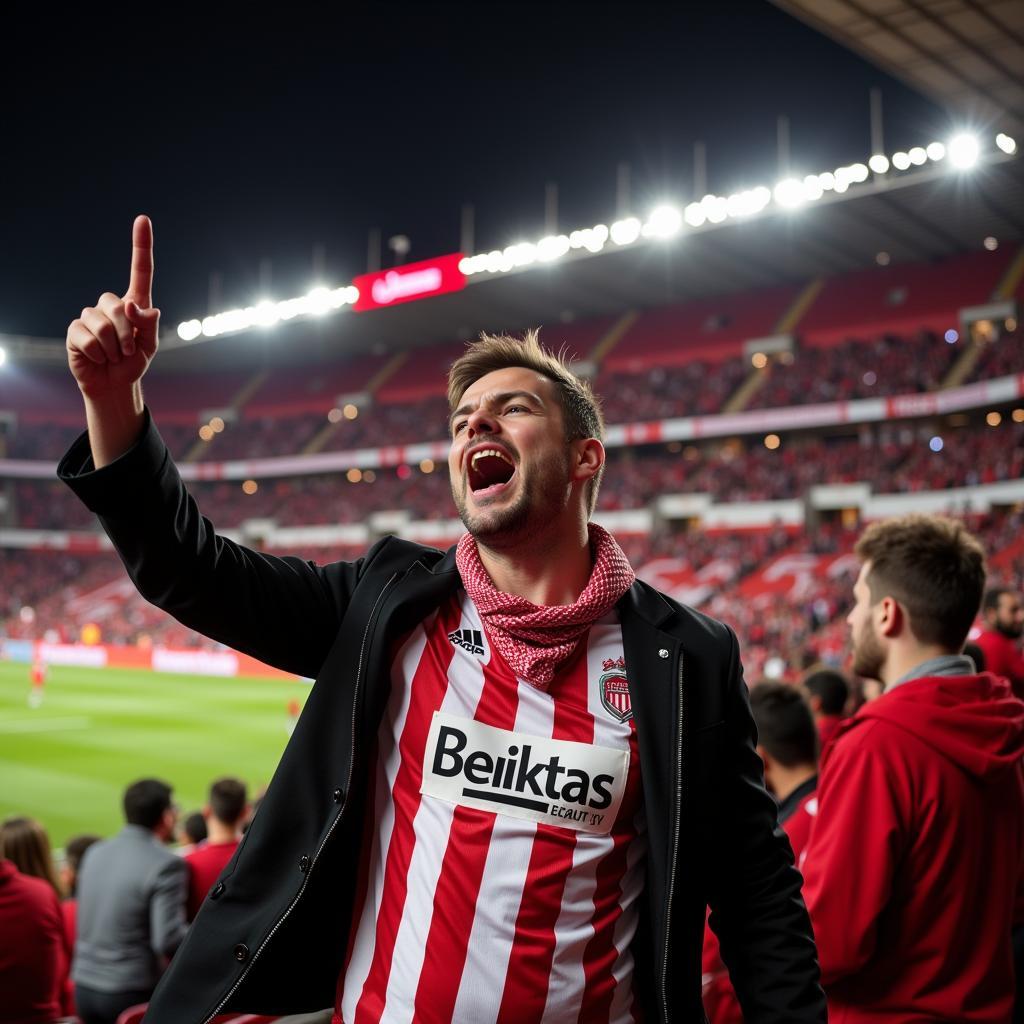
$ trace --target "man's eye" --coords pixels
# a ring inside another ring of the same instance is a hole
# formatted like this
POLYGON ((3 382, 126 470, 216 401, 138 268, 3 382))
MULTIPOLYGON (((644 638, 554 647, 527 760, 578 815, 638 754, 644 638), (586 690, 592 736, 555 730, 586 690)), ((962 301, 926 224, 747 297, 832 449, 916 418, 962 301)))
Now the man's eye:
POLYGON ((458 434, 465 426, 465 421, 459 421, 453 425, 453 434, 458 434))
POLYGON ((518 405, 512 405, 506 407, 505 412, 524 411, 529 411, 526 406, 518 405))

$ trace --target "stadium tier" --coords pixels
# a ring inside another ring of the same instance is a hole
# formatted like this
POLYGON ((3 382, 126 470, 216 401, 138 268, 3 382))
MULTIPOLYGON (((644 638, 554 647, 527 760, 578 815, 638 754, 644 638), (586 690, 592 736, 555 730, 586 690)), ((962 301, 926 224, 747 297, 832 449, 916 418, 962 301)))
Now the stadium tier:
MULTIPOLYGON (((1024 405, 1015 375, 1024 374, 1024 350, 1015 316, 967 321, 962 312, 1022 291, 1024 252, 1006 246, 925 265, 885 266, 844 276, 543 328, 546 343, 565 347, 592 378, 610 426, 609 461, 598 509, 639 567, 661 587, 726 619, 740 631, 754 673, 775 657, 792 670, 830 640, 849 598, 848 558, 854 523, 905 507, 915 494, 931 507, 983 516, 1003 574, 1018 580, 1022 567, 1006 526, 1024 493, 1024 405), (789 589, 778 587, 780 558, 818 559, 789 589), (817 422, 798 410, 832 410, 817 422)), ((450 342, 402 352, 353 354, 326 363, 194 374, 153 372, 146 380, 146 399, 203 512, 218 526, 269 550, 301 551, 318 561, 355 556, 380 532, 399 531, 430 543, 449 544, 458 534, 443 457, 448 424, 444 374, 465 343, 450 342)), ((52 475, 52 463, 82 429, 79 395, 66 372, 22 369, 0 379, 3 454, 2 503, 3 634, 12 639, 78 640, 87 626, 107 644, 212 647, 138 598, 113 555, 101 548, 94 518, 52 475)))

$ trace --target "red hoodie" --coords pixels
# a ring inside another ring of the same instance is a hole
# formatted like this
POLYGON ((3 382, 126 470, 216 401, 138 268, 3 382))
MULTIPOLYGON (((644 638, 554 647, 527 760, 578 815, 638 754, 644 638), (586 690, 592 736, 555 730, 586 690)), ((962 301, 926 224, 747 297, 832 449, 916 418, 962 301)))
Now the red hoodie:
POLYGON ((986 630, 977 637, 976 642, 981 649, 985 660, 985 668, 987 672, 1009 679, 1017 697, 1024 697, 1024 656, 1017 641, 998 631, 986 630))
POLYGON ((822 760, 818 814, 803 861, 804 895, 813 922, 832 1024, 916 1024, 927 1021, 1006 1023, 1010 1018, 1014 989, 1010 934, 1012 923, 1024 919, 1020 885, 1024 872, 1024 703, 1013 697, 1007 680, 988 675, 928 677, 905 682, 865 706, 842 727, 822 760))

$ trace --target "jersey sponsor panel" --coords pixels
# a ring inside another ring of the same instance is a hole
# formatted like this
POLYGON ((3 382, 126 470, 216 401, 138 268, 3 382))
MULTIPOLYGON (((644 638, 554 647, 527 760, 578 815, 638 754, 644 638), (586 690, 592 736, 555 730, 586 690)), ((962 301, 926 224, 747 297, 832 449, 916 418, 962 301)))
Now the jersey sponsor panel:
POLYGON ((604 628, 596 626, 545 693, 519 680, 489 644, 477 611, 461 591, 425 632, 419 662, 395 661, 394 689, 410 691, 405 705, 393 695, 380 731, 381 760, 390 749, 392 770, 379 774, 374 826, 377 842, 337 1015, 343 1022, 445 1020, 470 1022, 596 1020, 621 1023, 632 1019, 632 961, 627 947, 636 925, 636 900, 642 880, 642 844, 638 844, 639 766, 624 688, 627 670, 615 663, 612 711, 603 700, 605 661, 622 662, 622 634, 613 615, 604 628), (597 1016, 587 986, 593 982, 605 993, 597 1016))
POLYGON ((609 833, 622 801, 628 766, 628 750, 601 747, 585 743, 540 737, 496 728, 435 711, 422 772, 422 792, 454 804, 471 806, 505 815, 600 834, 609 833))

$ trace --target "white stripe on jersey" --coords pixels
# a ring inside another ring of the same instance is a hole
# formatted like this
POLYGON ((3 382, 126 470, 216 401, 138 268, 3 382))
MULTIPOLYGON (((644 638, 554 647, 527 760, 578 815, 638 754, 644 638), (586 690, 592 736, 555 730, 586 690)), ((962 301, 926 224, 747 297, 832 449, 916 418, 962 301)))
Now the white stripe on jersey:
POLYGON ((345 973, 345 998, 342 1008, 346 1021, 354 1020, 356 999, 367 977, 372 959, 374 930, 383 892, 384 873, 373 870, 376 865, 384 862, 394 825, 394 807, 391 794, 400 763, 400 755, 397 739, 401 734, 408 712, 411 690, 406 681, 411 680, 425 649, 428 630, 434 627, 436 614, 415 629, 395 658, 392 670, 392 688, 384 718, 386 725, 379 730, 374 822, 378 823, 373 835, 368 888, 350 962, 345 973))

